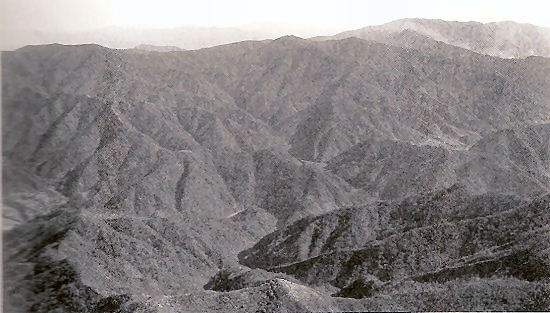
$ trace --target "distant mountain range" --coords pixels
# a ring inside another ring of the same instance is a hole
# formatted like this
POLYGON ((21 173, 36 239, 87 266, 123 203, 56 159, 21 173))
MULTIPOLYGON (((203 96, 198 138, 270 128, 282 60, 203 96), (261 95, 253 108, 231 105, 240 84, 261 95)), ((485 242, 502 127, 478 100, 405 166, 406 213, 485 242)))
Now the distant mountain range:
POLYGON ((66 32, 50 32, 21 30, 15 36, 6 34, 2 37, 11 39, 2 43, 2 50, 13 50, 28 45, 35 45, 55 43, 74 45, 79 44, 98 44, 109 48, 128 49, 139 45, 174 46, 187 50, 204 48, 246 40, 261 40, 275 37, 270 32, 251 31, 235 28, 197 27, 184 27, 165 29, 144 29, 117 27, 112 26, 88 31, 66 32))
POLYGON ((523 58, 532 55, 550 57, 550 29, 527 24, 522 24, 509 21, 483 24, 478 22, 453 22, 440 20, 420 19, 402 19, 378 26, 370 26, 356 30, 348 31, 329 37, 316 37, 315 40, 340 39, 352 37, 383 42, 392 41, 391 37, 404 31, 410 31, 437 41, 463 48, 482 54, 490 55, 505 58, 523 58))
MULTIPOLYGON (((542 51, 544 45, 519 45, 511 39, 498 54, 460 47, 478 37, 489 43, 483 24, 406 20, 391 25, 441 25, 430 35, 398 26, 371 41, 341 34, 334 38, 309 40, 287 35, 276 40, 244 41, 197 50, 179 51, 175 47, 129 46, 137 49, 109 49, 96 44, 68 46, 55 44, 25 47, 2 53, 2 113, 4 312, 123 312, 362 311, 377 310, 402 311, 497 310, 545 311, 550 309, 550 58, 525 54, 525 50, 542 51), (468 24, 473 35, 462 35, 468 24), (461 42, 447 45, 450 36, 461 42), (510 52, 522 57, 509 59, 510 52)), ((183 48, 189 48, 169 41, 162 43, 183 48)))
POLYGON ((164 52, 183 51, 185 50, 175 46, 162 46, 148 45, 142 44, 135 47, 134 48, 134 49, 147 51, 164 52))
MULTIPOLYGON (((353 37, 387 43, 408 46, 412 43, 397 42, 395 37, 404 32, 413 32, 418 35, 483 54, 506 58, 523 58, 529 56, 550 56, 550 29, 527 24, 522 24, 509 21, 483 24, 476 22, 455 22, 427 19, 402 19, 378 26, 369 26, 359 29, 340 33, 333 36, 322 36, 310 38, 314 40, 343 39, 353 37)), ((284 34, 285 25, 248 25, 248 28, 226 28, 184 27, 168 29, 138 29, 115 27, 110 27, 89 31, 83 31, 72 33, 57 33, 37 31, 19 31, 17 36, 5 34, 2 37, 7 39, 2 43, 2 49, 12 50, 27 45, 56 43, 65 44, 88 44, 93 43, 112 48, 132 48, 139 45, 170 46, 191 50, 248 40, 260 40, 277 38, 284 34)))

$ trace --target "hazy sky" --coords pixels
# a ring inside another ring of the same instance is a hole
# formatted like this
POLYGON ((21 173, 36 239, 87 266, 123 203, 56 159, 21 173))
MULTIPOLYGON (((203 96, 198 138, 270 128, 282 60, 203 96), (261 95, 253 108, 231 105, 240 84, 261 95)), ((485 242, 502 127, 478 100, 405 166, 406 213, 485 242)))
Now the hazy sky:
POLYGON ((273 1, 251 0, 196 0, 192 1, 160 0, 149 1, 135 0, 0 0, 0 25, 4 31, 19 29, 32 29, 48 31, 68 31, 90 29, 108 26, 119 26, 149 28, 164 28, 182 26, 216 26, 223 27, 256 24, 272 25, 284 24, 291 30, 311 32, 320 31, 340 31, 358 28, 368 25, 380 24, 401 18, 410 17, 437 18, 448 20, 468 21, 473 20, 484 22, 510 20, 550 27, 550 0, 455 0, 451 1, 435 0, 416 1, 396 0, 369 1, 349 0, 281 0, 273 1))

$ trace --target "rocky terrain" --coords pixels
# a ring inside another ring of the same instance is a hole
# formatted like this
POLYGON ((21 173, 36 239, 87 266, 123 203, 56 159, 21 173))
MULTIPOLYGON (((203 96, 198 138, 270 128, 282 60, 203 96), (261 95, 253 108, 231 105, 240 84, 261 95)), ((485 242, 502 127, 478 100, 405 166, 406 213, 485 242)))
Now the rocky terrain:
MULTIPOLYGON (((2 115, 4 312, 179 312, 433 310, 550 310, 550 59, 538 56, 508 59, 414 31, 401 31, 386 36, 385 41, 354 38, 331 40, 307 40, 291 36, 270 40, 241 42, 193 51, 159 51, 155 48, 118 50, 95 45, 66 46, 57 44, 26 47, 2 54, 2 115)), ((461 35, 459 26, 449 22, 445 27, 461 35)), ((474 27, 475 36, 486 37, 474 27)))

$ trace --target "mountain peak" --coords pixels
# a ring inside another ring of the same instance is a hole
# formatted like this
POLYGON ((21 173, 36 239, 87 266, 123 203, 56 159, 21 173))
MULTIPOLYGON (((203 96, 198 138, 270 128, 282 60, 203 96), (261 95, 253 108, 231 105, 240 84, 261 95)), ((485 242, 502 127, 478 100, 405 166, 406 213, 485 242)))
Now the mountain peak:
POLYGON ((509 21, 490 23, 448 21, 437 19, 428 19, 408 18, 393 21, 382 25, 370 26, 355 30, 344 32, 328 38, 341 39, 349 37, 357 37, 363 39, 378 41, 385 43, 392 35, 407 30, 412 31, 436 41, 466 49, 482 54, 505 58, 524 58, 532 55, 550 57, 550 29, 529 24, 523 24, 509 21))
POLYGON ((302 41, 306 40, 302 38, 294 35, 286 35, 281 37, 280 37, 274 40, 274 41, 285 42, 289 42, 294 41, 294 42, 298 41, 302 41))

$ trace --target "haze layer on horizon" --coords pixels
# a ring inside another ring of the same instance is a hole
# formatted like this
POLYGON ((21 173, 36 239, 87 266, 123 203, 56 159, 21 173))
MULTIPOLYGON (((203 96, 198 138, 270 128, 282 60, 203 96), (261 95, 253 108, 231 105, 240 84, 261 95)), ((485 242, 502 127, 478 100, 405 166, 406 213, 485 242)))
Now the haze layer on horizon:
POLYGON ((66 34, 111 27, 139 29, 161 29, 183 27, 205 27, 234 28, 255 33, 251 39, 263 39, 274 38, 286 35, 294 35, 305 38, 314 36, 329 35, 366 26, 383 24, 400 18, 428 18, 458 21, 496 22, 508 20, 541 26, 550 27, 550 21, 545 14, 550 11, 550 2, 541 0, 525 0, 447 1, 427 0, 415 1, 397 0, 375 1, 343 0, 313 0, 295 1, 291 0, 269 1, 247 0, 226 1, 220 0, 196 0, 192 1, 164 0, 149 1, 143 0, 48 0, 0 0, 0 39, 3 47, 17 47, 27 43, 23 33, 38 32, 66 34))

